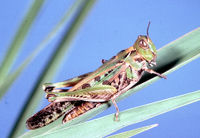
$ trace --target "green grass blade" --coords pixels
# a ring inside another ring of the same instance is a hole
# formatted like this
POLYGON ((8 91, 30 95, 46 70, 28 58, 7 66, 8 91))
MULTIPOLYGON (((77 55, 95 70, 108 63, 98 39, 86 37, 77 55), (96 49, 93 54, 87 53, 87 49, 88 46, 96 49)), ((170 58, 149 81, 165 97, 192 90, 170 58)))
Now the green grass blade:
POLYGON ((13 72, 9 75, 7 77, 6 81, 2 82, 2 85, 0 85, 0 100, 12 84, 17 78, 21 73, 30 63, 47 45, 59 32, 62 28, 70 18, 72 14, 76 11, 77 7, 79 7, 80 1, 76 1, 68 11, 59 22, 54 28, 44 39, 38 46, 31 54, 31 55, 27 57, 19 67, 13 72))
POLYGON ((128 131, 124 132, 114 135, 107 137, 108 138, 128 138, 134 136, 138 134, 146 131, 153 128, 158 126, 158 124, 154 124, 152 125, 151 125, 143 127, 128 131))
MULTIPOLYGON (((196 91, 166 99, 148 104, 137 107, 120 112, 120 121, 116 122, 115 120, 114 122, 114 114, 108 115, 101 118, 96 119, 86 122, 75 125, 70 126, 70 128, 68 124, 66 124, 58 126, 56 130, 50 130, 46 133, 37 136, 37 138, 52 138, 57 137, 61 138, 68 137, 73 138, 82 137, 97 137, 97 138, 106 136, 107 135, 126 126, 140 122, 170 111, 181 107, 195 102, 200 101, 200 90, 196 91)), ((26 138, 31 137, 30 132, 27 132, 26 134, 22 136, 22 138, 26 138)))
POLYGON ((18 30, 15 35, 14 39, 11 44, 7 52, 5 57, 4 58, 0 67, 0 87, 7 76, 13 63, 15 60, 23 43, 32 24, 34 20, 41 8, 44 1, 45 0, 37 0, 35 1, 34 1, 30 9, 24 18, 18 30))
POLYGON ((95 1, 93 0, 85 0, 83 1, 79 0, 81 1, 81 5, 79 8, 81 9, 74 19, 71 26, 64 36, 63 39, 59 45, 59 46, 50 59, 41 76, 38 80, 30 96, 27 101, 27 105, 26 103, 24 107, 19 119, 18 119, 16 124, 10 136, 13 137, 19 136, 24 130, 25 128, 25 123, 27 118, 31 116, 38 105, 39 102, 43 96, 44 93, 43 92, 41 89, 42 84, 48 80, 48 81, 52 79, 52 78, 59 66, 69 47, 69 45, 76 33, 81 24, 86 16, 88 12, 91 8, 95 1))

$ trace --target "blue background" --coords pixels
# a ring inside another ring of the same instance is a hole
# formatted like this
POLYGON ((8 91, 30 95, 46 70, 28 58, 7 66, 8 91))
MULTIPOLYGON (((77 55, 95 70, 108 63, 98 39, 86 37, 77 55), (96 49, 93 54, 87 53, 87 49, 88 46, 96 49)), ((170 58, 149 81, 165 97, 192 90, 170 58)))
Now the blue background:
MULTIPOLYGON (((142 0, 132 1, 134 0, 99 0, 93 7, 75 38, 62 66, 53 82, 60 81, 91 71, 97 68, 101 65, 101 59, 108 59, 121 50, 127 48, 133 44, 139 34, 145 34, 148 21, 151 21, 150 36, 152 40, 158 49, 188 32, 200 26, 200 7, 200 0, 170 0, 164 1, 142 0)), ((199 58, 167 76, 167 80, 161 79, 137 93, 119 102, 118 105, 121 111, 126 109, 145 104, 155 101, 179 95, 199 89, 199 58)), ((1 112, 0 117, 0 129, 1 137, 6 137, 11 129, 14 122, 31 89, 47 60, 54 49, 58 39, 55 39, 31 64, 12 86, 8 92, 0 102, 0 108, 1 112)), ((200 137, 200 111, 199 113, 200 102, 198 102, 170 112, 146 121, 125 128, 117 132, 119 132, 151 124, 158 123, 159 126, 151 130, 136 136, 136 138, 153 138, 158 137, 167 138, 171 137, 192 138, 200 137)), ((40 42, 51 30, 55 24, 56 24, 73 1, 59 0, 52 0, 46 2, 32 27, 20 53, 13 67, 13 70, 35 49, 40 42)), ((32 1, 22 0, 18 1, 2 0, 0 7, 0 60, 4 55, 25 13, 29 7, 32 1)), ((96 117, 100 117, 115 112, 115 107, 110 108, 96 117)), ((44 98, 43 106, 48 105, 44 98)))

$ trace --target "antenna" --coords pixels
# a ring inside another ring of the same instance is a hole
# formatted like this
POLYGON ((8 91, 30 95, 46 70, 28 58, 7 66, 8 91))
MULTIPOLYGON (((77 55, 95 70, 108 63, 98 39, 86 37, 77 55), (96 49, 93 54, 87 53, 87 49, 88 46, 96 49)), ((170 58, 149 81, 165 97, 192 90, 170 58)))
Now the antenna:
POLYGON ((150 23, 152 22, 149 21, 147 28, 147 37, 149 37, 149 31, 150 23))

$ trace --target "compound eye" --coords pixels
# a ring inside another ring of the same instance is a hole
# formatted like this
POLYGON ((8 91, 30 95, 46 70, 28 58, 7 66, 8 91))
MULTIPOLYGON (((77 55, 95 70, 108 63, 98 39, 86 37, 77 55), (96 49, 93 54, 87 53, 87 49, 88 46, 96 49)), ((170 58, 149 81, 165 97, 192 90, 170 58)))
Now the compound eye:
POLYGON ((140 40, 139 42, 139 46, 145 49, 149 48, 147 43, 143 40, 140 40))

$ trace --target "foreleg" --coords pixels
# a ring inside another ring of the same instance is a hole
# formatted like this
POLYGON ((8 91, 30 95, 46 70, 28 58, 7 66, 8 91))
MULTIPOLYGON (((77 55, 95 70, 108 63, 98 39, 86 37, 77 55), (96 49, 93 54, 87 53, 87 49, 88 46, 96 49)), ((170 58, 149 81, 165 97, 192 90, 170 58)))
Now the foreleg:
POLYGON ((152 74, 154 74, 162 78, 167 79, 166 76, 163 75, 159 73, 154 71, 154 70, 148 68, 144 68, 144 71, 148 72, 152 74))

